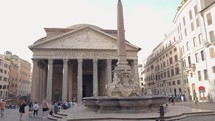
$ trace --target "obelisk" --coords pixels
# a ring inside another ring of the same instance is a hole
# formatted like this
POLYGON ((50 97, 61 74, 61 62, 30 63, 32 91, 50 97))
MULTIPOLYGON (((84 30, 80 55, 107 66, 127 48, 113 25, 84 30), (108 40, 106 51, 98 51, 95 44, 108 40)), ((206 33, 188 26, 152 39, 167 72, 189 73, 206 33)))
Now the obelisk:
POLYGON ((126 48, 125 39, 125 35, 124 24, 123 13, 123 9, 122 5, 121 0, 118 1, 117 12, 117 29, 118 45, 118 50, 117 48, 118 54, 118 60, 116 70, 129 70, 132 68, 128 65, 127 58, 126 48))
POLYGON ((117 50, 118 56, 118 60, 117 65, 113 72, 114 77, 112 83, 108 85, 107 94, 108 96, 113 97, 125 97, 136 96, 140 96, 141 93, 138 81, 134 81, 133 75, 132 74, 130 65, 128 65, 127 58, 127 54, 125 40, 124 19, 123 21, 123 9, 122 5, 121 0, 118 1, 117 10, 117 31, 118 41, 117 46, 118 46, 117 50))

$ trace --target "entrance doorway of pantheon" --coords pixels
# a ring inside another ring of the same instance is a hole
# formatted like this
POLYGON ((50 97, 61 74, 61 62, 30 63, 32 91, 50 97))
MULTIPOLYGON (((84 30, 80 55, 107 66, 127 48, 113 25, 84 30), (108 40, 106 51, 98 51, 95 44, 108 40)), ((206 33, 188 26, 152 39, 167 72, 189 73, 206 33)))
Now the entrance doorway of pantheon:
POLYGON ((83 77, 83 97, 89 97, 93 96, 93 75, 91 74, 84 74, 83 77))
POLYGON ((84 60, 83 63, 83 88, 82 86, 83 90, 83 97, 89 97, 93 96, 93 64, 92 60, 84 60))

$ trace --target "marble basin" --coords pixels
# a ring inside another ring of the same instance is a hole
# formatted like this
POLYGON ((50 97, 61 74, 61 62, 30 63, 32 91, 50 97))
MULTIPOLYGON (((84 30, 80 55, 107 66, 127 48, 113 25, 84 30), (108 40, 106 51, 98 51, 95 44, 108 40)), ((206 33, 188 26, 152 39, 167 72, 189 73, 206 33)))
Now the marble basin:
POLYGON ((153 111, 152 108, 155 109, 159 108, 159 106, 165 104, 167 101, 167 97, 163 96, 146 96, 142 97, 87 97, 83 98, 83 104, 88 108, 86 109, 91 109, 98 112, 149 112, 153 111))

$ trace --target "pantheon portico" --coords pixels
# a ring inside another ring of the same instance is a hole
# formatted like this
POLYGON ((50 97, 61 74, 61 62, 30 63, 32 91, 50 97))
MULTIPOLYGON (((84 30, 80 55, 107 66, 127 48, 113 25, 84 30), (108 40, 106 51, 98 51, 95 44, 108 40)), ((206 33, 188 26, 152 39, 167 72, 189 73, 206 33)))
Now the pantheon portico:
MULTIPOLYGON (((83 97, 98 96, 105 96, 106 94, 107 85, 111 83, 113 76, 112 72, 117 64, 117 30, 111 30, 103 29, 93 25, 83 24, 77 24, 79 25, 74 25, 67 28, 45 28, 46 36, 38 40, 29 47, 33 53, 33 57, 32 90, 31 96, 32 100, 40 102, 46 98, 50 102, 54 100, 74 100, 80 102, 83 97)), ((140 48, 126 41, 127 60, 132 69, 133 74, 135 80, 138 80, 138 58, 137 54, 140 48)))

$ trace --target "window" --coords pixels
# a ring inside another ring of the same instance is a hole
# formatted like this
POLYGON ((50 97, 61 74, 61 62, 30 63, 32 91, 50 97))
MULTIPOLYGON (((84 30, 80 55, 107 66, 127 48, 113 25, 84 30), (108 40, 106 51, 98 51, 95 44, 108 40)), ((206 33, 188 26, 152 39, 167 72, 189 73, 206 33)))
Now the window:
POLYGON ((214 48, 209 48, 210 53, 210 57, 213 58, 215 58, 215 53, 214 48))
POLYGON ((181 23, 179 23, 179 31, 181 31, 181 23))
POLYGON ((7 79, 8 78, 4 77, 4 81, 7 81, 7 79))
POLYGON ((167 72, 168 77, 170 77, 170 73, 168 69, 167 72))
POLYGON ((205 54, 204 50, 201 51, 201 56, 203 62, 205 59, 205 54))
POLYGON ((192 21, 191 25, 191 29, 193 32, 194 28, 194 23, 192 21))
POLYGON ((190 66, 191 63, 191 59, 189 55, 188 57, 188 63, 190 66))
POLYGON ((169 82, 169 86, 171 86, 171 82, 169 82))
POLYGON ((170 61, 170 64, 173 64, 172 56, 169 61, 170 61))
POLYGON ((199 61, 198 53, 195 53, 196 63, 200 62, 199 61))
POLYGON ((184 28, 184 32, 185 36, 187 36, 187 32, 186 28, 184 28))
POLYGON ((204 80, 208 80, 208 73, 206 68, 204 71, 204 80))
POLYGON ((199 44, 203 43, 202 42, 202 34, 199 34, 198 36, 199 40, 199 44))
POLYGON ((184 46, 182 46, 182 53, 184 53, 184 46))
POLYGON ((174 48, 174 52, 178 51, 177 50, 177 48, 174 48))
POLYGON ((209 33, 210 37, 210 41, 213 42, 215 42, 214 31, 210 31, 209 33))
POLYGON ((189 14, 190 20, 192 20, 192 11, 190 9, 189 14))
POLYGON ((174 57, 175 58, 175 62, 179 61, 178 60, 178 58, 176 54, 174 57))
POLYGON ((186 67, 186 60, 184 58, 183 62, 183 66, 186 67))
POLYGON ((2 81, 2 76, 0 76, 0 81, 2 81))
POLYGON ((201 81, 202 80, 201 75, 201 71, 198 71, 198 80, 201 81))
POLYGON ((177 84, 181 84, 181 81, 179 80, 177 80, 177 84))
POLYGON ((212 66, 212 73, 215 73, 215 66, 212 66))
POLYGON ((166 78, 166 71, 164 71, 164 72, 163 75, 164 73, 164 78, 166 78))
POLYGON ((175 81, 173 81, 173 85, 175 85, 175 81))
POLYGON ((170 51, 170 54, 172 54, 172 51, 170 51))
POLYGON ((198 11, 197 6, 195 4, 194 9, 195 15, 197 15, 198 11))
POLYGON ((189 45, 187 41, 186 44, 187 51, 189 51, 189 45))
POLYGON ((176 67, 175 70, 176 75, 179 74, 179 67, 176 67))
POLYGON ((198 29, 199 26, 199 18, 196 18, 196 25, 198 29))
POLYGON ((164 61, 163 64, 164 68, 166 65, 164 61))
POLYGON ((209 26, 210 25, 212 24, 212 19, 210 11, 207 15, 206 13, 207 22, 209 26))
POLYGON ((193 38, 193 44, 195 48, 196 45, 196 37, 193 38))
POLYGON ((185 17, 183 17, 183 23, 185 27, 186 24, 185 17))
POLYGON ((171 76, 174 76, 174 69, 171 69, 171 76))

